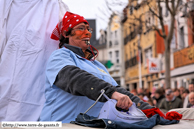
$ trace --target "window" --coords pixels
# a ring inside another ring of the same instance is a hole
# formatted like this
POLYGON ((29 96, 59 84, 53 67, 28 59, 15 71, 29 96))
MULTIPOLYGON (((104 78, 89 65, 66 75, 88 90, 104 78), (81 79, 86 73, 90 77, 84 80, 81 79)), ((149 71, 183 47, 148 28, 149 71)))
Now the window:
POLYGON ((115 31, 115 37, 117 37, 117 31, 115 31))
POLYGON ((128 33, 127 34, 127 29, 125 29, 125 37, 126 37, 128 33))
POLYGON ((104 35, 102 35, 102 43, 104 43, 104 35))
POLYGON ((174 81, 174 88, 177 88, 178 86, 178 85, 177 81, 174 81))
POLYGON ((99 40, 99 44, 103 44, 104 42, 104 35, 101 35, 101 36, 99 40))
POLYGON ((112 59, 112 52, 109 52, 109 59, 112 59))
MULTIPOLYGON (((152 24, 153 26, 154 23, 153 19, 155 19, 153 17, 155 16, 150 13, 149 12, 146 16, 146 23, 145 28, 146 26, 146 32, 149 32, 149 30, 152 24)), ((139 26, 139 28, 142 32, 143 31, 142 26, 139 26)))
POLYGON ((126 90, 129 91, 130 90, 129 85, 128 83, 126 86, 126 90))
POLYGON ((130 14, 131 16, 133 13, 134 8, 132 4, 129 8, 130 14))
POLYGON ((148 20, 145 21, 146 25, 145 23, 146 27, 146 30, 145 30, 147 34, 149 23, 148 25, 148 20))
POLYGON ((118 80, 116 81, 119 86, 120 84, 120 80, 118 80))
POLYGON ((179 48, 181 49, 185 48, 185 45, 184 40, 185 42, 184 35, 184 27, 182 27, 180 28, 179 39, 179 48))
POLYGON ((183 5, 183 1, 180 1, 179 4, 179 6, 183 5))
POLYGON ((151 56, 152 58, 152 47, 148 47, 150 48, 145 49, 145 55, 144 66, 147 67, 147 58, 148 60, 151 56))
POLYGON ((119 51, 118 50, 116 51, 115 52, 116 57, 119 57, 119 51))
POLYGON ((109 41, 109 47, 112 47, 112 41, 109 41))
POLYGON ((136 54, 136 49, 134 49, 134 56, 136 56, 137 52, 136 54))
POLYGON ((149 16, 148 20, 149 26, 151 22, 151 18, 149 16))
POLYGON ((132 58, 132 51, 130 49, 130 58, 132 58))
POLYGON ((110 34, 110 38, 112 38, 112 31, 110 34))
POLYGON ((118 45, 119 44, 117 40, 115 40, 115 45, 118 45))
POLYGON ((116 59, 116 63, 119 63, 119 59, 120 58, 116 59))
POLYGON ((156 16, 152 15, 152 24, 155 24, 155 17, 156 16))
POLYGON ((116 63, 119 63, 119 51, 117 51, 119 50, 115 51, 116 59, 116 63))
POLYGON ((181 79, 181 86, 186 87, 186 82, 184 78, 182 81, 181 79))
POLYGON ((168 16, 169 13, 167 8, 166 7, 165 13, 165 17, 169 17, 168 16))
POLYGON ((160 7, 162 16, 163 16, 163 9, 164 8, 160 7))

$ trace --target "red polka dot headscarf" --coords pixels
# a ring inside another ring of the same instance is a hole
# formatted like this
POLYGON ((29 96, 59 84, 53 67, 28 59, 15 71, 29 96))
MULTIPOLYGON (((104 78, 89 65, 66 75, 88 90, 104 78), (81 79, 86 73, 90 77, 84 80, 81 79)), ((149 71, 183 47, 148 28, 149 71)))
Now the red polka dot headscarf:
POLYGON ((85 18, 84 17, 77 14, 73 14, 73 13, 67 11, 64 16, 62 20, 62 21, 57 24, 55 29, 53 31, 51 35, 51 39, 58 40, 59 40, 60 36, 63 31, 67 31, 66 32, 71 28, 72 28, 78 24, 84 22, 88 24, 89 26, 89 24, 85 18))

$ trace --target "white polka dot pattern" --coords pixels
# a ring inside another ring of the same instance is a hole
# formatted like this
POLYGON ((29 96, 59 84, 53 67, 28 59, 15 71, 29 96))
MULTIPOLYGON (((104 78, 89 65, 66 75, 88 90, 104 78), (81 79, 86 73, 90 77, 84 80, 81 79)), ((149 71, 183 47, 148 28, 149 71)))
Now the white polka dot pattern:
POLYGON ((67 11, 62 20, 62 24, 61 22, 62 25, 58 26, 59 24, 58 22, 58 24, 54 30, 53 31, 51 37, 52 39, 59 40, 59 38, 61 34, 62 31, 66 31, 66 32, 70 29, 68 28, 72 28, 80 23, 85 22, 89 24, 86 19, 82 16, 75 14, 72 13, 67 11))

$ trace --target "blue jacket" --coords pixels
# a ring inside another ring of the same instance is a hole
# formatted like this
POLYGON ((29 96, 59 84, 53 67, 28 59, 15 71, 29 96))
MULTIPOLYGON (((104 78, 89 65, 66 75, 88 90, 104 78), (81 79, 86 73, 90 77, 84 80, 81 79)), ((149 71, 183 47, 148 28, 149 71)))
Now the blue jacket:
MULTIPOLYGON (((63 90, 55 85, 54 84, 56 78, 60 70, 66 66, 71 65, 69 66, 74 66, 78 67, 82 70, 84 70, 98 78, 103 80, 109 83, 113 86, 117 86, 118 85, 115 80, 111 77, 106 68, 99 62, 95 60, 96 61, 91 61, 84 58, 76 54, 72 51, 64 47, 62 48, 57 50, 53 52, 49 59, 48 64, 46 70, 46 85, 45 89, 46 101, 43 109, 40 116, 40 121, 61 121, 64 123, 68 123, 71 121, 75 120, 76 116, 81 112, 85 112, 95 101, 90 99, 86 96, 82 96, 74 95, 63 90)), ((103 104, 102 102, 98 102, 88 113, 90 115, 94 116, 98 116, 98 115, 103 104)), ((87 81, 91 81, 89 80, 84 80, 87 81)), ((95 90, 95 85, 94 88, 95 90)))
MULTIPOLYGON (((129 92, 122 88, 117 86, 118 85, 114 79, 110 75, 104 65, 99 62, 95 60, 94 61, 84 58, 85 56, 81 48, 73 46, 66 44, 64 47, 53 52, 49 59, 46 69, 46 80, 45 93, 46 101, 45 103, 39 119, 41 121, 61 121, 64 123, 68 123, 74 120, 80 112, 85 112, 94 102, 100 94, 101 89, 104 89, 107 96, 110 98, 115 91, 128 95, 132 101, 139 105, 139 109, 146 109, 153 108, 149 104, 142 101, 136 96, 135 96, 129 92)), ((99 101, 87 114, 97 117, 103 105, 103 103, 107 100, 102 96, 99 101)))

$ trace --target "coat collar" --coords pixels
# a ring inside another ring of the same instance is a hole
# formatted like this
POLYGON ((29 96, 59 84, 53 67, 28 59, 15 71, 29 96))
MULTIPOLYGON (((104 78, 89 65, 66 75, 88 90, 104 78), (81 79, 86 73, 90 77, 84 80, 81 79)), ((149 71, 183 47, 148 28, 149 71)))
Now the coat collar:
POLYGON ((89 60, 93 58, 94 57, 91 50, 89 49, 90 48, 86 49, 86 52, 90 53, 87 55, 90 55, 86 58, 84 53, 80 47, 74 46, 68 44, 64 44, 64 48, 65 47, 70 50, 74 52, 76 54, 80 56, 89 60))

